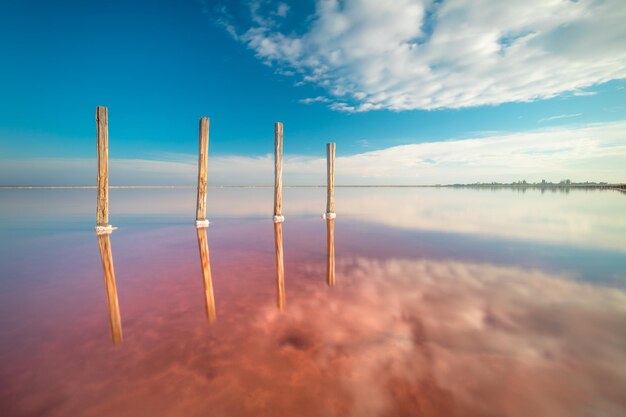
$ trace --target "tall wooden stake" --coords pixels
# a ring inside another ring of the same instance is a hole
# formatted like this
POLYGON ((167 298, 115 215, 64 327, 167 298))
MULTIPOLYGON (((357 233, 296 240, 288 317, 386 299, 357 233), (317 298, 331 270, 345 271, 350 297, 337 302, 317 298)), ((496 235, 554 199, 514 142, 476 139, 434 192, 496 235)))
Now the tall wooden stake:
POLYGON ((115 275, 109 234, 102 234, 98 236, 98 242, 103 269, 107 304, 110 326, 111 337, 114 344, 120 344, 122 341, 122 333, 121 318, 118 299, 118 295, 116 287, 115 275))
POLYGON ((206 217, 206 205, 207 183, 208 148, 209 136, 209 119, 206 117, 201 117, 199 124, 199 144, 198 167, 197 207, 196 216, 197 226, 202 227, 206 227, 208 224, 206 217))
POLYGON ((98 167, 97 182, 98 188, 96 220, 96 226, 108 227, 109 218, 108 197, 108 111, 107 107, 101 106, 97 106, 96 111, 97 145, 97 163, 98 167))
POLYGON ((198 243, 200 254, 202 272, 205 304, 207 319, 211 322, 216 319, 216 312, 210 265, 210 260, 206 230, 203 228, 198 228, 197 231, 198 243))
POLYGON ((335 213, 334 190, 335 161, 335 156, 336 144, 331 142, 332 143, 327 143, 327 204, 326 213, 335 213))
POLYGON ((331 142, 327 144, 327 203, 325 217, 327 225, 327 283, 330 287, 335 285, 335 255, 334 232, 335 207, 334 194, 335 159, 336 144, 331 142))
POLYGON ((275 173, 274 196, 274 216, 282 216, 282 166, 283 144, 283 124, 280 122, 275 122, 275 173))
POLYGON ((275 122, 275 173, 274 196, 274 224, 275 244, 276 262, 277 304, 280 311, 284 310, 286 301, 285 300, 284 264, 283 255, 283 247, 282 224, 284 218, 282 215, 282 166, 283 144, 283 124, 280 122, 275 122))

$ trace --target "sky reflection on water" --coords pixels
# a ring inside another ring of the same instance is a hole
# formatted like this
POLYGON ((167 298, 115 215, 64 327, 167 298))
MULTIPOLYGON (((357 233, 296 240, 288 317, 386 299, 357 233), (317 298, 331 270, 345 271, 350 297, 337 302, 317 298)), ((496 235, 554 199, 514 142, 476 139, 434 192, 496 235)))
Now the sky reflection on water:
MULTIPOLYGON (((114 263, 120 322, 120 340, 117 344, 101 256, 103 243, 92 230, 93 208, 79 192, 68 217, 51 200, 51 209, 1 213, 0 372, 0 414, 10 416, 265 415, 336 416, 443 415, 466 416, 621 416, 626 411, 626 331, 625 255, 619 246, 606 249, 573 233, 555 240, 459 230, 442 232, 445 216, 424 231, 415 216, 405 216, 406 227, 367 220, 358 213, 373 213, 389 190, 350 190, 353 204, 336 196, 339 216, 334 225, 335 286, 328 286, 328 224, 312 215, 323 210, 323 189, 297 211, 295 196, 286 198, 287 221, 283 224, 285 309, 278 309, 274 231, 270 218, 271 190, 227 190, 222 194, 224 207, 251 206, 228 213, 209 204, 216 218, 203 237, 193 226, 193 202, 185 217, 185 189, 141 195, 119 193, 118 210, 112 209, 111 222, 122 227, 107 239, 114 263), (153 198, 165 203, 140 222, 134 200, 153 198), (41 219, 16 230, 9 218, 24 219, 41 219), (74 225, 71 231, 61 231, 53 223, 74 225), (295 216, 289 217, 290 201, 295 216)), ((604 204, 602 213, 615 213, 601 221, 593 217, 580 233, 586 236, 611 236, 603 224, 621 225, 624 195, 599 193, 570 200, 573 193, 554 196, 553 206, 567 207, 571 217, 592 209, 579 204, 604 204)), ((390 198, 399 211, 409 212, 418 201, 436 211, 458 211, 467 197, 467 213, 510 194, 470 192, 447 196, 429 191, 390 198)), ((511 216, 511 230, 521 230, 520 215, 511 216)), ((481 214, 467 220, 481 222, 481 214)))
MULTIPOLYGON (((336 188, 340 216, 402 229, 496 236, 504 238, 599 248, 626 252, 626 215, 626 194, 615 191, 583 190, 562 191, 519 190, 507 189, 497 190, 481 189, 417 188, 336 188)), ((94 210, 95 190, 84 189, 36 190, 0 190, 0 199, 3 208, 0 212, 0 227, 15 227, 26 228, 34 222, 49 228, 51 217, 65 222, 91 224, 94 210)), ((140 222, 159 222, 186 219, 195 206, 195 191, 191 189, 111 189, 111 215, 116 224, 130 225, 140 222)), ((265 218, 272 203, 272 189, 228 188, 210 188, 208 202, 208 216, 212 218, 265 218)), ((325 200, 325 188, 288 188, 284 190, 285 210, 291 216, 318 216, 323 211, 325 200)))

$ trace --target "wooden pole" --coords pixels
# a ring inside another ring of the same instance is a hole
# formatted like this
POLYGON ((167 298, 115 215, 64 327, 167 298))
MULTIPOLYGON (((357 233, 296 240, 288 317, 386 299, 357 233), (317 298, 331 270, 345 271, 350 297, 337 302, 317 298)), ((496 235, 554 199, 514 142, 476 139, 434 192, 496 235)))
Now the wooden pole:
POLYGON ((331 287, 335 285, 335 254, 334 231, 334 219, 326 219, 327 227, 327 284, 331 287))
POLYGON ((327 198, 326 215, 325 215, 327 226, 327 284, 331 287, 335 285, 335 256, 334 233, 335 204, 334 197, 335 156, 336 146, 335 142, 327 143, 326 149, 327 151, 327 198))
MULTIPOLYGON (((199 144, 198 167, 197 205, 196 217, 196 221, 205 222, 206 220, 206 206, 207 184, 208 149, 209 135, 209 119, 206 117, 201 117, 199 124, 199 144)), ((198 225, 202 227, 202 223, 198 225)))
POLYGON ((285 289, 284 269, 283 254, 283 246, 282 223, 274 223, 275 243, 276 261, 276 268, 277 274, 276 278, 277 288, 277 306, 280 311, 284 311, 286 302, 285 289))
POLYGON ((96 111, 97 145, 97 163, 98 167, 97 182, 98 187, 96 221, 96 226, 100 226, 107 227, 109 220, 108 197, 108 111, 107 107, 101 106, 97 106, 96 111))
POLYGON ((282 216, 282 166, 283 144, 283 124, 280 122, 275 122, 275 173, 274 196, 274 216, 282 216))
POLYGON ((210 260, 207 237, 205 228, 197 228, 198 245, 199 247, 203 280, 205 306, 207 318, 209 322, 213 322, 216 318, 216 312, 210 265, 210 260))
POLYGON ((331 142, 332 143, 327 143, 327 206, 326 213, 335 213, 334 190, 335 161, 335 156, 336 144, 331 142))
POLYGON ((282 215, 282 166, 283 144, 283 124, 277 121, 275 124, 275 173, 274 196, 274 224, 275 244, 276 262, 277 304, 280 311, 284 311, 286 300, 285 293, 284 270, 283 247, 282 222, 284 219, 282 215))
POLYGON ((107 234, 98 235, 98 242, 103 269, 108 313, 109 317, 111 337, 114 344, 118 344, 122 343, 122 333, 121 318, 119 306, 117 288, 116 290, 115 275, 110 240, 110 236, 107 234))

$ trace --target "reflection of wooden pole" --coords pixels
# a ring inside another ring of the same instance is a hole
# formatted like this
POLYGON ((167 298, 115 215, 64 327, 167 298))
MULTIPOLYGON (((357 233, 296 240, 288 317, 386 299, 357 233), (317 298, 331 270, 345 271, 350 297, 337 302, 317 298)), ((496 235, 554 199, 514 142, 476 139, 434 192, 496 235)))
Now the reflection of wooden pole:
POLYGON ((107 107, 101 106, 97 106, 96 111, 97 145, 97 164, 98 166, 97 181, 98 190, 97 201, 96 226, 108 226, 109 219, 108 200, 108 111, 107 107))
POLYGON ((275 122, 275 173, 274 196, 274 216, 282 216, 282 165, 283 143, 283 124, 280 122, 275 122))
POLYGON ((334 232, 334 219, 326 219, 327 227, 327 284, 331 287, 335 285, 335 255, 334 232))
POLYGON ((334 186, 335 164, 335 155, 336 143, 327 143, 327 204, 326 213, 334 213, 335 209, 334 198, 334 186))
POLYGON ((210 265, 210 261, 206 229, 202 228, 197 228, 198 245, 199 247, 202 271, 203 279, 204 293, 206 312, 209 322, 216 320, 216 312, 210 265))
POLYGON ((122 332, 121 319, 119 307, 117 289, 116 290, 115 276, 109 234, 102 234, 98 236, 98 242, 103 268, 106 294, 110 325, 111 337, 114 344, 120 344, 122 341, 122 332))
POLYGON ((274 223, 275 242, 277 281, 277 305, 280 311, 284 310, 286 302, 284 274, 283 251, 282 223, 274 223))
POLYGON ((207 183, 208 148, 209 136, 209 119, 206 117, 201 117, 199 124, 199 143, 198 166, 197 206, 196 221, 202 222, 206 221, 206 205, 207 183))

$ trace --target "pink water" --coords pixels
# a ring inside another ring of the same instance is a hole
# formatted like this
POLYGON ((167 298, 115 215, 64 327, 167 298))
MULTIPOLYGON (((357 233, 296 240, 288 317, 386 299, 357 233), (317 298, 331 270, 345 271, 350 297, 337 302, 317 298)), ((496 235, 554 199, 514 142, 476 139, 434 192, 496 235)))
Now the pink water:
MULTIPOLYGON (((264 190, 215 191, 225 207, 208 204, 214 218, 207 232, 217 320, 207 319, 197 237, 193 221, 193 193, 168 189, 144 195, 117 192, 118 212, 112 210, 111 223, 121 228, 110 235, 124 342, 112 342, 98 241, 92 227, 91 190, 49 196, 41 207, 34 189, 0 196, 5 208, 0 217, 0 415, 7 416, 610 416, 626 415, 626 251, 593 215, 589 228, 571 229, 580 212, 590 211, 599 197, 614 211, 611 220, 619 233, 624 226, 624 197, 616 194, 556 195, 543 203, 574 207, 558 215, 509 215, 505 209, 495 223, 510 223, 511 233, 484 225, 473 230, 436 219, 452 207, 470 207, 463 218, 485 221, 475 193, 432 194, 428 191, 401 191, 393 201, 404 212, 421 200, 436 214, 427 227, 407 213, 402 226, 368 215, 365 201, 377 205, 391 195, 361 190, 338 192, 335 230, 336 286, 326 285, 326 224, 312 213, 324 191, 288 190, 284 231, 286 310, 277 309, 273 224, 262 208, 271 207, 271 194, 264 190), (520 233, 538 223, 561 229, 559 236, 526 237, 520 233), (169 202, 142 215, 134 199, 169 202)), ((537 204, 538 195, 525 197, 527 207, 537 204)), ((505 192, 488 198, 514 198, 505 192)))

